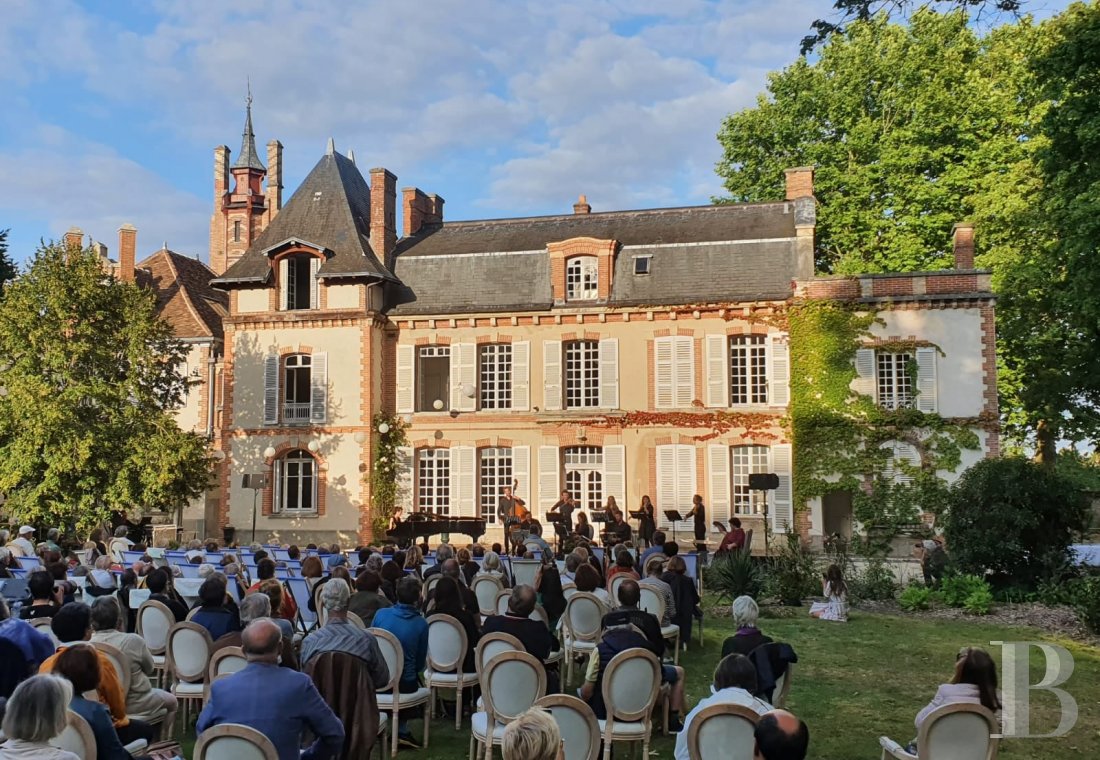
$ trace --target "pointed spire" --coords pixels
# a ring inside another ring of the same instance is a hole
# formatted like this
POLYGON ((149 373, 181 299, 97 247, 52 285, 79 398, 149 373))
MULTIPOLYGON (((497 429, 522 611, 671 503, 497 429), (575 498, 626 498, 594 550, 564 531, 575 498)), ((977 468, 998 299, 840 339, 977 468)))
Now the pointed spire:
POLYGON ((355 157, 354 150, 350 148, 347 154, 348 159, 354 164, 355 164, 355 157))
POLYGON ((326 155, 330 155, 330 156, 335 154, 335 149, 334 140, 331 136, 328 140, 326 150, 326 155))
POLYGON ((242 145, 237 159, 231 168, 244 168, 267 171, 261 161, 257 152, 251 117, 251 107, 252 99, 249 82, 246 103, 246 120, 242 138, 242 145))

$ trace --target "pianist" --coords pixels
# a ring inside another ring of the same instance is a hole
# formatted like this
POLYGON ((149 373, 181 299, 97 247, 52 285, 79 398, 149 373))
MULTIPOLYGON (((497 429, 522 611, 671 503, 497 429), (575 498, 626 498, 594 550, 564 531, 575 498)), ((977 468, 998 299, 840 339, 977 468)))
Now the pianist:
POLYGON ((387 531, 388 533, 392 533, 396 531, 402 523, 401 515, 403 511, 401 507, 395 507, 394 511, 390 519, 387 531))

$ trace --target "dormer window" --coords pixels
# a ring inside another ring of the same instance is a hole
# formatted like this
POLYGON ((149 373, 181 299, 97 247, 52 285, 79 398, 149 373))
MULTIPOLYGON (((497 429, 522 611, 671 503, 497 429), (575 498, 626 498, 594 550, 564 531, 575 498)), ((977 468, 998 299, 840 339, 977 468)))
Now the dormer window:
POLYGON ((598 264, 596 256, 577 256, 568 261, 566 271, 566 296, 568 301, 579 300, 592 300, 598 298, 598 264))
POLYGON ((317 273, 321 260, 308 254, 293 254, 279 261, 280 271, 281 306, 283 310, 302 310, 318 308, 317 299, 317 273))

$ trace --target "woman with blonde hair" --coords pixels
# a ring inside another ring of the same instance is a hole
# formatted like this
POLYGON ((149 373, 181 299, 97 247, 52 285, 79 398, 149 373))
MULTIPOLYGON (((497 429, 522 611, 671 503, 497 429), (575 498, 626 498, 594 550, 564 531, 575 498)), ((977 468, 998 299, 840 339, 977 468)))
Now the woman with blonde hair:
POLYGON ((407 570, 414 570, 413 575, 422 580, 422 571, 421 567, 423 563, 423 553, 419 546, 412 544, 406 551, 405 563, 404 568, 407 570))
POLYGON ((0 760, 81 760, 76 754, 49 746, 49 742, 63 732, 67 723, 67 710, 74 692, 69 681, 61 677, 50 675, 37 675, 19 684, 6 705, 2 728, 6 740, 0 747, 0 760))
POLYGON ((558 725, 549 712, 541 707, 533 707, 508 724, 504 731, 502 742, 502 752, 504 760, 564 760, 564 745, 558 725))
POLYGON ((493 551, 489 551, 485 553, 482 563, 481 569, 477 575, 490 575, 499 578, 505 588, 510 587, 511 582, 506 570, 502 564, 499 555, 493 551))

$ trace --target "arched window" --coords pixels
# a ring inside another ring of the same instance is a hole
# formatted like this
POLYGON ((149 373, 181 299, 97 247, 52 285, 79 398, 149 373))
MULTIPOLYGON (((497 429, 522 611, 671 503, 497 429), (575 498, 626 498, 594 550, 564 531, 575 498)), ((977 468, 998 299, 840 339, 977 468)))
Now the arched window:
POLYGON ((273 511, 278 514, 296 514, 317 513, 317 474, 316 461, 307 450, 292 450, 279 459, 275 461, 275 487, 273 511))
POLYGON ((577 256, 568 261, 566 271, 566 300, 589 300, 598 298, 598 263, 595 256, 577 256))

